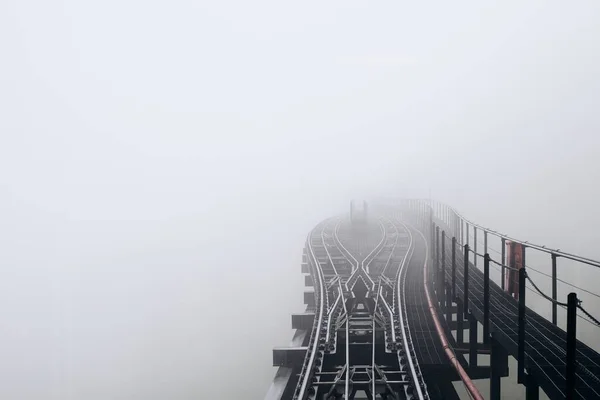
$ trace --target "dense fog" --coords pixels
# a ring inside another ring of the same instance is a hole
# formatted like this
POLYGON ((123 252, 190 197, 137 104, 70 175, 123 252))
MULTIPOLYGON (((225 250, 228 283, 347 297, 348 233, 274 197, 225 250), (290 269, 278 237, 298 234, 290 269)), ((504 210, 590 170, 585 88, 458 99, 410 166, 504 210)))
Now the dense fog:
MULTIPOLYGON (((468 2, 414 2, 148 1, 128 0, 82 1, 2 0, 0 9, 0 399, 261 399, 273 375, 271 348, 291 340, 291 313, 302 311, 301 252, 307 232, 322 219, 348 210, 350 199, 380 196, 431 197, 451 204, 472 220, 523 239, 600 259, 598 225, 600 94, 600 2, 503 2, 493 5, 468 2)), ((558 274, 591 290, 597 289, 600 271, 571 268, 558 274)))

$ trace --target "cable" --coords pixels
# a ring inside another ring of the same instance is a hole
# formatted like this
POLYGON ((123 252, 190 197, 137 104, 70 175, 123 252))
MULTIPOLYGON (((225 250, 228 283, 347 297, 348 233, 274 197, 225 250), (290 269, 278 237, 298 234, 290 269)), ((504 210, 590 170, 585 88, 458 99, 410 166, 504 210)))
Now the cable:
MULTIPOLYGON (((489 259, 492 263, 496 264, 501 267, 503 266, 504 268, 510 270, 517 271, 520 269, 516 268, 510 267, 499 262, 495 260, 490 257, 489 259)), ((473 253, 475 255, 480 257, 485 258, 485 255, 483 254, 478 253, 474 252, 469 246, 469 252, 473 253)))
POLYGON ((586 310, 580 305, 582 304, 577 304, 577 308, 578 308, 588 317, 593 321, 593 323, 600 327, 600 321, 594 317, 586 310))
POLYGON ((529 274, 525 274, 525 276, 533 286, 540 294, 542 296, 551 302, 565 307, 568 305, 565 303, 563 303, 553 299, 542 292, 528 275, 529 274))
MULTIPOLYGON (((558 278, 555 279, 567 285, 587 293, 591 295, 600 299, 600 295, 594 293, 570 283, 558 278)), ((543 272, 526 265, 526 269, 528 270, 530 269, 542 275, 546 276, 553 279, 552 275, 543 272)))

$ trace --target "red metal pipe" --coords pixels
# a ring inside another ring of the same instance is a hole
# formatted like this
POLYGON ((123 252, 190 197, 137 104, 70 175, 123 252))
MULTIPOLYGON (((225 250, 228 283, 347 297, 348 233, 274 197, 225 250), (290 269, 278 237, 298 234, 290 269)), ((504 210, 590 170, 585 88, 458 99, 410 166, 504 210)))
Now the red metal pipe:
POLYGON ((427 276, 428 252, 429 254, 427 243, 421 232, 419 232, 425 241, 426 249, 424 267, 424 286, 430 312, 433 318, 436 328, 438 334, 447 356, 450 362, 456 370, 472 398, 478 400, 484 400, 484 398, 476 387, 471 379, 459 362, 449 344, 435 307, 429 292, 427 276))

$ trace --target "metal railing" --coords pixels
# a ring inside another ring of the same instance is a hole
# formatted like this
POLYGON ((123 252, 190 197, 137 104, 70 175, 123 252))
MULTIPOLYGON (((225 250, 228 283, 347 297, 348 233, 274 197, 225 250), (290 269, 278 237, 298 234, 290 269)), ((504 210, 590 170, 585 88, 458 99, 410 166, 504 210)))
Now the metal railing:
POLYGON ((497 266, 501 273, 501 289, 505 292, 506 274, 518 275, 518 293, 514 294, 518 303, 518 382, 524 382, 526 357, 525 348, 525 328, 527 324, 526 311, 526 289, 530 290, 551 303, 552 311, 552 323, 557 326, 557 308, 562 307, 567 310, 565 359, 566 363, 565 377, 566 381, 565 396, 570 399, 576 392, 577 371, 593 377, 593 374, 577 361, 576 337, 577 317, 583 318, 596 326, 600 326, 600 321, 584 308, 576 293, 569 293, 566 302, 557 301, 557 285, 561 282, 595 297, 599 295, 557 278, 557 259, 562 258, 590 266, 600 267, 600 261, 517 239, 472 222, 465 218, 453 208, 442 203, 424 199, 407 199, 399 201, 400 208, 422 223, 430 225, 431 256, 435 261, 434 279, 439 287, 437 291, 442 294, 446 283, 446 238, 452 239, 451 278, 450 289, 454 299, 456 286, 457 255, 459 247, 462 251, 463 263, 463 303, 465 316, 469 309, 469 282, 470 254, 475 268, 479 258, 483 259, 483 317, 484 343, 490 339, 490 266, 497 266), (552 293, 549 295, 543 292, 528 273, 529 267, 526 262, 527 249, 549 254, 552 265, 552 274, 542 274, 552 278, 552 293), (490 254, 489 240, 492 236, 500 239, 501 246, 500 261, 493 259, 490 254), (483 233, 483 251, 478 251, 478 232, 483 233), (514 251, 520 248, 520 263, 514 251), (469 230, 474 231, 471 244, 469 230), (586 317, 577 314, 578 308, 586 317), (534 289, 526 286, 528 281, 534 289), (512 253, 507 255, 507 246, 512 253))

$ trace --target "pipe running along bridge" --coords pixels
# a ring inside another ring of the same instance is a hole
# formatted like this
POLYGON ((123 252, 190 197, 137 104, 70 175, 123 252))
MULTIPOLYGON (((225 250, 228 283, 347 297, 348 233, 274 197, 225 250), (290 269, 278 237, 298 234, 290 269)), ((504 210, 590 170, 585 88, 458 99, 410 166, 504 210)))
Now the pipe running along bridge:
POLYGON ((600 399, 600 354, 576 338, 577 321, 584 320, 598 330, 600 323, 573 292, 565 299, 556 298, 558 282, 568 284, 557 277, 557 259, 600 267, 600 262, 515 239, 470 222, 448 205, 428 200, 400 199, 374 201, 359 208, 352 205, 350 215, 335 216, 318 224, 308 235, 301 264, 307 290, 304 294, 305 312, 292 315, 293 338, 289 346, 273 349, 273 365, 279 367, 265 400, 380 399, 416 399, 420 400, 459 399, 453 381, 463 385, 471 399, 502 399, 501 378, 509 376, 509 355, 517 360, 516 381, 524 385, 527 399, 538 399, 541 390, 551 399, 600 399), (539 289, 525 260, 535 252, 546 258, 552 266, 550 295, 539 289), (528 306, 529 293, 534 293, 547 302, 553 314, 547 320, 528 306), (480 392, 472 381, 489 378, 489 393, 480 392), (559 309, 564 317, 563 308, 566 312, 566 321, 558 321, 559 309), (486 364, 478 360, 482 354, 490 355, 486 364), (490 279, 490 267, 500 278, 490 279))

